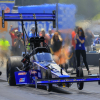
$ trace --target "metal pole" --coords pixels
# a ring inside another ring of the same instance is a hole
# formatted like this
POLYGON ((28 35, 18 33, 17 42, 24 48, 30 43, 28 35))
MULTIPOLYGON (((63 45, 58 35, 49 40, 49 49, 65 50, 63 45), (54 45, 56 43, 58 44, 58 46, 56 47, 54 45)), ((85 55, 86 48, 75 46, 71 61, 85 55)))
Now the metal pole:
POLYGON ((37 80, 35 76, 35 88, 37 88, 37 80))
MULTIPOLYGON (((99 60, 99 78, 100 76, 100 58, 99 60)), ((100 85, 100 81, 98 81, 98 85, 100 85)))
POLYGON ((25 50, 25 56, 26 54, 26 50, 25 39, 24 28, 23 20, 22 22, 21 20, 22 24, 22 30, 24 42, 25 50))
POLYGON ((22 7, 23 5, 23 0, 22 1, 22 7))
POLYGON ((56 7, 56 21, 57 23, 56 22, 57 26, 57 32, 58 30, 58 0, 57 0, 56 7))
POLYGON ((99 76, 100 74, 100 58, 99 60, 99 76))
POLYGON ((4 17, 4 10, 2 10, 2 28, 6 27, 5 26, 4 17))
POLYGON ((35 21, 35 27, 36 37, 37 35, 37 21, 35 21))

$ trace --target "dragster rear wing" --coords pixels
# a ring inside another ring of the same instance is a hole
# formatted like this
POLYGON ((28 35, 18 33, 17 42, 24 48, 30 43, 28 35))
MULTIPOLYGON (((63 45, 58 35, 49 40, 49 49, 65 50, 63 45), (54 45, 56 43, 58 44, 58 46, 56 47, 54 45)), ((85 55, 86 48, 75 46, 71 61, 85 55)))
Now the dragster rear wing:
POLYGON ((53 21, 53 26, 55 29, 56 25, 56 12, 54 11, 51 12, 53 13, 4 13, 4 10, 2 10, 2 25, 3 29, 5 25, 4 26, 4 21, 53 21))

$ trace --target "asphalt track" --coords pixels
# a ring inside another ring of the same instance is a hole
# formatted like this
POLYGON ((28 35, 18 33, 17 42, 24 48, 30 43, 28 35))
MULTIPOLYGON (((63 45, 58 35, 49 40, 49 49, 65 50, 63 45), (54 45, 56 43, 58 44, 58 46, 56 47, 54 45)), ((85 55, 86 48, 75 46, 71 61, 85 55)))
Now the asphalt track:
MULTIPOLYGON (((53 91, 51 92, 47 92, 47 89, 46 91, 45 86, 44 88, 39 86, 38 86, 37 90, 34 86, 9 86, 7 82, 6 81, 6 70, 5 66, 7 65, 4 65, 4 67, 0 67, 0 69, 2 72, 2 76, 0 76, 0 100, 100 100, 100 86, 97 82, 85 83, 84 85, 84 89, 82 90, 78 90, 77 88, 77 84, 75 83, 69 88, 57 88, 53 87, 53 91)), ((94 73, 98 73, 99 68, 97 67, 90 67, 91 72, 94 73)), ((87 71, 83 67, 85 75, 87 75, 87 71)))

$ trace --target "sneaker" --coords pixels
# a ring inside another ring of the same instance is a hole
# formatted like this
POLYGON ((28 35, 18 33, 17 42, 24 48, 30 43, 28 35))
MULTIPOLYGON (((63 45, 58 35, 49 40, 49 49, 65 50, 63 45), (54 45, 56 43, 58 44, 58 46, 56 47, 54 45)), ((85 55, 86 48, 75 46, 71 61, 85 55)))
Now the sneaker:
POLYGON ((91 73, 92 72, 88 71, 88 75, 91 75, 91 73))

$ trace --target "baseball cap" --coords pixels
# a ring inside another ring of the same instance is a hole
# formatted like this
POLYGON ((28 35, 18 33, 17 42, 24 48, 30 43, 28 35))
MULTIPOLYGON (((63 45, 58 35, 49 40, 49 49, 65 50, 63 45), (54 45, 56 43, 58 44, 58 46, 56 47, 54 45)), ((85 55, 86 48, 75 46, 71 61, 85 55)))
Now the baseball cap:
POLYGON ((18 32, 17 28, 14 32, 16 32, 14 33, 18 32))
POLYGON ((31 30, 33 30, 34 29, 35 31, 35 26, 32 26, 31 30))
POLYGON ((51 31, 51 28, 48 30, 51 31))

